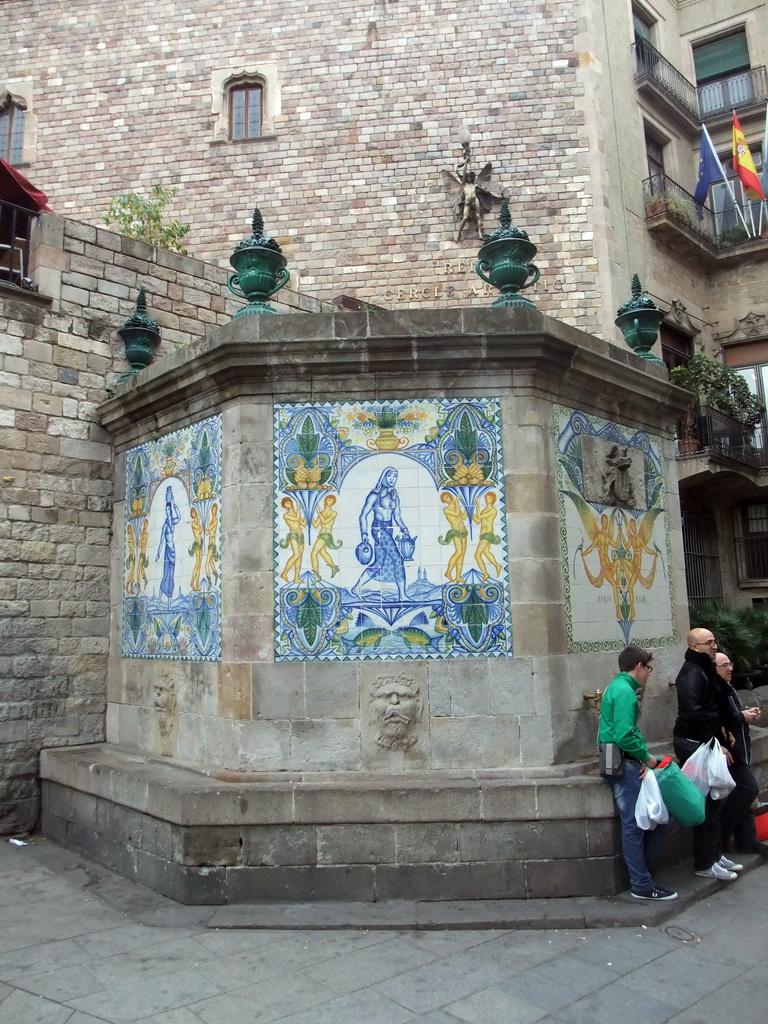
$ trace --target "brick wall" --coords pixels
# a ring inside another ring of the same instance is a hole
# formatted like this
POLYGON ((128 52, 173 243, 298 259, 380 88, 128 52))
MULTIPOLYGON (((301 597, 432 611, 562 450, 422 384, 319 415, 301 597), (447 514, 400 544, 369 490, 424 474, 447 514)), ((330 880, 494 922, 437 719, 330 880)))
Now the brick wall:
MULTIPOLYGON (((57 211, 97 225, 112 196, 131 189, 146 191, 155 183, 181 186, 171 214, 192 226, 187 248, 203 258, 225 261, 232 245, 246 235, 253 203, 261 206, 268 231, 281 239, 290 266, 311 293, 327 301, 342 291, 385 306, 487 305, 489 300, 473 269, 478 240, 453 241, 452 197, 440 172, 459 160, 458 129, 466 122, 474 135, 477 166, 493 161, 493 184, 511 188, 513 221, 528 230, 539 249, 543 280, 533 296, 543 311, 588 329, 601 325, 602 310, 590 224, 593 202, 589 181, 592 142, 585 133, 575 36, 580 5, 573 0, 537 0, 510 6, 491 0, 464 5, 448 0, 302 2, 193 0, 181 9, 167 0, 127 6, 117 0, 90 0, 63 8, 56 0, 0 3, 0 29, 8 40, 3 57, 7 76, 33 76, 38 132, 37 157, 28 171, 57 211), (243 142, 216 141, 211 89, 214 72, 276 64, 281 102, 272 137, 243 142)), ((631 22, 625 10, 624 29, 628 48, 631 22)))
POLYGON ((114 330, 133 312, 138 287, 145 286, 150 315, 162 325, 161 356, 228 320, 234 307, 225 296, 226 271, 93 227, 45 214, 33 238, 32 275, 40 290, 36 293, 0 283, 0 546, 3 552, 0 571, 0 833, 27 830, 34 825, 38 811, 37 763, 40 747, 102 740, 109 615, 108 551, 111 533, 112 455, 109 439, 97 421, 96 408, 119 375, 127 371, 123 343, 114 330))

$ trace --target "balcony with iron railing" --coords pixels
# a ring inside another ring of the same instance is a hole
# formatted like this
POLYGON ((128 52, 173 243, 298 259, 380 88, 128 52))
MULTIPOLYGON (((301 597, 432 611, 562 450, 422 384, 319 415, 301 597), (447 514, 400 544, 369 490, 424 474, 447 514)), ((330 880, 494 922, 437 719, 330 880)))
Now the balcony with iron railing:
POLYGON ((755 426, 747 426, 728 414, 707 406, 699 406, 678 423, 677 434, 677 455, 712 454, 730 459, 756 470, 768 467, 768 450, 764 447, 765 437, 765 424, 762 420, 755 426))
POLYGON ((681 121, 690 129, 696 129, 699 122, 699 105, 696 87, 656 49, 647 40, 639 39, 632 44, 635 68, 635 80, 639 91, 647 93, 665 108, 667 113, 676 121, 681 121))
POLYGON ((646 221, 649 231, 689 256, 708 257, 711 264, 715 265, 736 260, 746 251, 752 256, 768 255, 768 239, 757 234, 758 220, 754 237, 750 237, 739 221, 732 203, 729 208, 714 212, 708 204, 698 204, 690 193, 667 175, 660 173, 647 178, 643 183, 646 221))
POLYGON ((768 100, 768 77, 765 66, 760 66, 707 83, 698 87, 699 115, 702 121, 724 114, 730 114, 733 110, 768 100))
POLYGON ((0 281, 25 288, 31 288, 30 271, 30 245, 32 226, 37 214, 4 200, 0 200, 0 281))
POLYGON ((698 86, 692 83, 647 40, 638 39, 632 45, 635 68, 635 80, 639 91, 647 92, 659 102, 675 120, 680 121, 693 130, 704 120, 768 100, 768 77, 765 66, 756 67, 698 86))

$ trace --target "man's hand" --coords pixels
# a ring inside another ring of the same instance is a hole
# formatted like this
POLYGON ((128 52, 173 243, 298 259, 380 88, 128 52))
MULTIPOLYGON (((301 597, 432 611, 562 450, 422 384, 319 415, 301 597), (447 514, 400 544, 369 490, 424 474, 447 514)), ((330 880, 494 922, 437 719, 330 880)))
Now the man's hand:
POLYGON ((649 759, 642 765, 639 771, 639 778, 642 779, 645 777, 649 768, 655 768, 658 763, 657 758, 653 755, 649 755, 649 759))
POLYGON ((746 723, 755 722, 761 717, 761 710, 759 707, 745 708, 743 712, 743 717, 746 723))
POLYGON ((729 765, 733 764, 733 758, 729 750, 721 744, 720 748, 722 752, 725 756, 728 766, 729 765))

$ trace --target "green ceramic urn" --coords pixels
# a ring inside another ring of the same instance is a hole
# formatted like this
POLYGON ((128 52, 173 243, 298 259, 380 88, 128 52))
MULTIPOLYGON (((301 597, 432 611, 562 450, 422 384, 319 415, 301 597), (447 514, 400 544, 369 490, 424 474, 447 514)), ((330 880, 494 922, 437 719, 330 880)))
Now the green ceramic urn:
POLYGON ((234 294, 247 300, 247 304, 234 315, 233 319, 248 315, 273 314, 277 311, 267 302, 268 298, 284 286, 290 278, 290 273, 286 268, 286 260, 278 243, 272 238, 266 237, 263 232, 263 219, 257 207, 253 215, 252 235, 237 246, 229 260, 236 272, 228 278, 228 287, 234 294))
POLYGON ((482 239, 484 243, 479 252, 475 270, 479 277, 500 291, 501 295, 492 303, 492 307, 522 307, 535 308, 534 303, 520 294, 522 290, 536 284, 541 276, 538 268, 530 261, 537 251, 537 247, 529 241, 527 233, 513 226, 506 197, 502 200, 498 228, 482 239))

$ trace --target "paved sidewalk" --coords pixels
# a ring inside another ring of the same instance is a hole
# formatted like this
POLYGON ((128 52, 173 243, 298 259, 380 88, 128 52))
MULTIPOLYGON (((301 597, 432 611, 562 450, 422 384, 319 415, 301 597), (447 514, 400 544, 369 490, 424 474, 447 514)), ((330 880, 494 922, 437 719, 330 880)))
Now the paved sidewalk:
MULTIPOLYGON (((527 907, 524 929, 477 928, 466 918, 453 930, 440 930, 437 918, 420 924, 425 930, 347 925, 325 930, 298 928, 302 920, 287 921, 284 908, 270 908, 272 928, 236 927, 235 913, 253 915, 257 908, 193 908, 176 905, 36 836, 26 848, 0 843, 0 1024, 248 1024, 252 1021, 288 1024, 397 1024, 413 1020, 433 1024, 654 1024, 666 1021, 676 1024, 763 1024, 768 1017, 768 914, 768 867, 761 866, 724 887, 691 888, 687 906, 668 904, 663 909, 674 916, 659 922, 656 907, 621 898, 603 902, 616 920, 626 913, 627 927, 536 928, 535 908, 527 907)), ((583 904, 575 920, 586 920, 583 904)))

